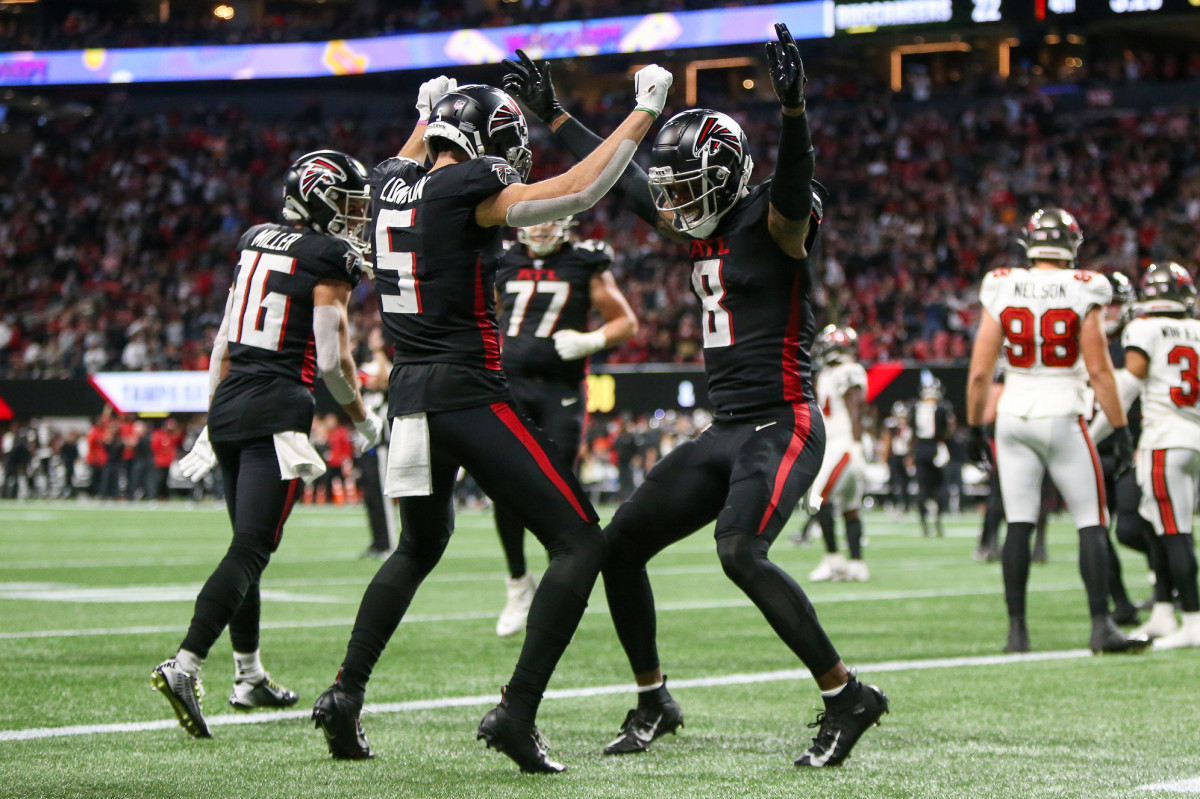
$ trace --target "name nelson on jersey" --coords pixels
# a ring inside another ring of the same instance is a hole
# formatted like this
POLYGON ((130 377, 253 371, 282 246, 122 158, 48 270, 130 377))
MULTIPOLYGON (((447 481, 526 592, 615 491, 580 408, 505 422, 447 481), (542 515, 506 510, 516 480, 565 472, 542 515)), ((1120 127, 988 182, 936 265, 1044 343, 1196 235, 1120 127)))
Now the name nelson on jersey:
POLYGON ((1042 284, 1017 282, 1013 284, 1012 289, 1014 296, 1030 299, 1067 299, 1067 287, 1063 284, 1042 284))

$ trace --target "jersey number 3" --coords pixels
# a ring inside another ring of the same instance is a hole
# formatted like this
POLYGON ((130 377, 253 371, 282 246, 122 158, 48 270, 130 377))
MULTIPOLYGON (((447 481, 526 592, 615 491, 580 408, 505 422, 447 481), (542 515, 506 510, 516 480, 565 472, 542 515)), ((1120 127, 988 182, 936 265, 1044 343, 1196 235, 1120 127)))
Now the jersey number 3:
POLYGON ((266 282, 272 272, 294 274, 296 259, 280 254, 263 253, 250 250, 242 250, 233 293, 233 311, 236 315, 229 333, 229 341, 266 350, 277 352, 282 348, 286 321, 291 299, 286 294, 266 291, 266 282))
MULTIPOLYGON (((1040 352, 1042 364, 1049 367, 1069 368, 1075 364, 1079 356, 1080 319, 1077 313, 1070 309, 1049 309, 1042 314, 1040 322, 1040 352)), ((1038 350, 1035 332, 1035 317, 1031 308, 1009 307, 1002 312, 999 320, 1008 344, 1006 351, 1010 365, 1019 368, 1029 368, 1036 365, 1038 358, 1038 350)))
POLYGON ((695 262, 692 277, 694 291, 701 300, 702 316, 703 345, 705 349, 731 346, 734 339, 730 312, 721 304, 726 292, 721 274, 724 259, 708 259, 695 262))
POLYGON ((1190 407, 1195 406, 1200 398, 1200 360, 1195 349, 1185 345, 1177 345, 1167 354, 1167 362, 1171 365, 1187 364, 1181 371, 1181 386, 1171 386, 1170 393, 1170 399, 1179 407, 1190 407))

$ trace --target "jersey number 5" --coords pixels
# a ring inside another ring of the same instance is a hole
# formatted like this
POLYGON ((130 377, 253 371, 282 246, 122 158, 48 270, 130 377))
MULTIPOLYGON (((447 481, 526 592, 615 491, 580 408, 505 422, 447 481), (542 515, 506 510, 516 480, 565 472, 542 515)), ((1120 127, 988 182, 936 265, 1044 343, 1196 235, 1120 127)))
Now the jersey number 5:
MULTIPOLYGON (((1075 364, 1079 355, 1080 318, 1072 309, 1049 309, 1042 314, 1040 322, 1040 351, 1042 364, 1049 367, 1069 368, 1075 364)), ((1010 365, 1019 368, 1029 368, 1036 365, 1038 358, 1038 348, 1034 330, 1036 317, 1030 308, 1010 307, 1001 312, 1000 321, 1007 344, 1006 353, 1010 365)))
POLYGON ((262 253, 251 250, 243 250, 239 262, 239 268, 233 291, 233 310, 236 315, 229 336, 229 341, 266 350, 278 352, 282 347, 285 326, 291 299, 283 293, 266 291, 266 282, 272 272, 294 274, 295 259, 281 254, 262 253))
POLYGON ((1184 345, 1177 345, 1167 355, 1167 364, 1174 365, 1186 363, 1180 374, 1182 386, 1172 386, 1170 390, 1170 398, 1177 406, 1186 407, 1195 406, 1200 396, 1200 361, 1194 348, 1184 345))
POLYGON ((392 241, 393 231, 412 228, 415 218, 415 210, 381 209, 376 224, 376 271, 390 271, 396 273, 395 280, 399 295, 380 292, 382 312, 397 313, 416 314, 421 312, 420 292, 416 272, 416 254, 412 252, 394 251, 392 241))
POLYGON ((730 346, 734 340, 730 312, 721 304, 726 292, 721 274, 724 259, 708 259, 695 262, 692 277, 693 288, 701 300, 702 316, 703 347, 707 349, 730 346))

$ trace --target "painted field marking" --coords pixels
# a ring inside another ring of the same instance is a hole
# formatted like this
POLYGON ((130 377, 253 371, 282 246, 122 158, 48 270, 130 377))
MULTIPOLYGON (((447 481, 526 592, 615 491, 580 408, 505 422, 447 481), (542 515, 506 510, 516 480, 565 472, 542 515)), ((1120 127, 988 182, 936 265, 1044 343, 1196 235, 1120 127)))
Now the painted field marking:
MULTIPOLYGON (((998 595, 997 588, 982 589, 932 589, 909 591, 884 591, 836 596, 812 597, 817 605, 842 603, 998 595)), ((0 640, 155 634, 182 632, 181 625, 157 625, 121 627, 0 632, 0 640)), ((700 602, 662 602, 655 607, 660 612, 687 611, 712 609, 754 607, 747 598, 736 598, 727 600, 712 600, 700 602)), ((495 610, 444 614, 407 614, 402 623, 465 621, 495 618, 495 610)), ((261 622, 261 629, 291 629, 342 626, 350 627, 354 621, 351 617, 337 619, 270 622, 261 622)), ((1078 590, 1076 585, 1040 586, 1030 588, 1031 592, 1057 592, 1078 590)), ((591 607, 585 611, 586 615, 608 615, 607 607, 591 607)))
POLYGON ((1138 790, 1193 794, 1200 793, 1200 777, 1171 782, 1164 782, 1139 786, 1138 790))
MULTIPOLYGON (((1089 650, 1067 650, 1035 653, 896 661, 857 665, 858 673, 884 673, 888 672, 986 666, 1078 659, 1093 656, 1089 650)), ((0 731, 0 742, 105 734, 116 734, 177 728, 178 724, 174 719, 141 722, 21 729, 0 731)), ((754 673, 736 674, 672 681, 673 688, 701 688, 799 680, 811 676, 805 668, 754 673)), ((365 712, 380 714, 474 706, 486 707, 497 703, 497 694, 482 695, 366 705, 365 712)), ((210 727, 246 724, 256 724, 311 718, 311 709, 245 715, 223 714, 206 719, 210 727)), ((546 691, 545 699, 568 699, 630 693, 632 688, 627 682, 622 684, 546 691)))

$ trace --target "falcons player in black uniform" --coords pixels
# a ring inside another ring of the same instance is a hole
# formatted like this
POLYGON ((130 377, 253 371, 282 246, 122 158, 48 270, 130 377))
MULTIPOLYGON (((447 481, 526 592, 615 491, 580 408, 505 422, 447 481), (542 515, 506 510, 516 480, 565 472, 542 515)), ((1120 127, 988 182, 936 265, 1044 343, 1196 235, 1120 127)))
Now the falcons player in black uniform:
MULTIPOLYGON (((496 265, 497 298, 507 315, 500 321, 503 330, 502 363, 516 408, 542 429, 567 462, 574 466, 583 431, 586 408, 583 386, 588 356, 604 348, 620 345, 637 332, 637 319, 609 270, 614 255, 611 246, 599 240, 574 241, 569 234, 574 220, 569 217, 517 230, 517 245, 505 243, 496 265), (588 331, 589 313, 595 307, 605 319, 603 327, 588 331)), ((524 525, 502 501, 495 503, 495 519, 510 574, 506 582, 507 602, 495 628, 499 636, 509 636, 524 628, 537 581, 527 569, 524 553, 524 525)))
POLYGON ((559 772, 565 767, 550 759, 534 721, 547 682, 579 622, 602 563, 604 544, 597 516, 567 464, 553 452, 543 432, 516 410, 503 373, 494 303, 494 272, 483 267, 486 255, 496 252, 504 226, 525 227, 578 213, 594 205, 618 179, 665 103, 671 73, 653 64, 635 74, 636 109, 592 155, 561 176, 525 185, 531 161, 525 120, 515 101, 504 92, 484 84, 458 87, 441 96, 449 81, 440 78, 423 87, 418 106, 425 120, 399 155, 380 164, 372 174, 372 226, 376 278, 385 332, 396 348, 388 398, 392 429, 385 492, 400 499, 402 530, 398 545, 365 592, 337 682, 316 701, 313 714, 336 758, 370 757, 358 718, 371 672, 419 586, 443 555, 454 525, 453 486, 461 465, 490 496, 505 503, 548 549, 551 560, 533 599, 521 654, 499 704, 485 715, 476 735, 514 760, 526 772, 559 772), (418 161, 422 139, 432 166, 418 161))
MULTIPOLYGON (((714 423, 700 437, 677 448, 657 464, 606 530, 610 553, 603 573, 610 611, 638 685, 638 700, 606 754, 643 751, 654 739, 683 725, 681 709, 667 691, 657 652, 654 602, 645 564, 662 549, 715 521, 716 548, 725 573, 748 595, 815 678, 825 700, 825 710, 811 726, 820 728, 811 746, 795 761, 798 766, 837 765, 844 760, 859 737, 887 711, 888 699, 875 687, 861 684, 844 665, 800 585, 767 558, 769 548, 821 467, 825 435, 811 380, 809 354, 816 331, 810 296, 814 279, 811 255, 823 206, 812 179, 814 158, 802 91, 805 80, 797 46, 784 25, 776 25, 779 41, 766 45, 772 82, 783 107, 779 155, 773 179, 750 187, 752 164, 745 135, 731 117, 705 108, 678 113, 660 131, 653 145, 649 178, 635 166, 625 173, 622 189, 630 209, 669 238, 689 244, 693 266, 693 287, 700 300, 707 381, 716 412, 714 423)), ((506 62, 513 71, 505 80, 578 158, 594 146, 597 138, 562 110, 555 98, 549 70, 519 53, 522 63, 506 62)))
POLYGON ((359 445, 373 446, 382 433, 382 421, 365 411, 348 342, 347 302, 362 270, 363 230, 368 199, 367 172, 357 160, 337 151, 317 151, 299 158, 288 171, 285 182, 283 215, 288 224, 263 224, 250 228, 238 241, 239 263, 210 359, 210 404, 208 424, 180 465, 184 475, 197 482, 219 462, 234 536, 228 551, 198 595, 190 627, 176 655, 154 668, 151 685, 165 695, 183 728, 195 737, 210 737, 201 709, 199 671, 212 645, 228 625, 237 671, 230 703, 236 709, 292 707, 299 696, 270 680, 259 659, 260 576, 281 539, 285 522, 297 496, 299 478, 312 483, 326 468, 308 440, 313 418, 313 381, 318 365, 331 394, 342 404, 364 439, 359 445))

